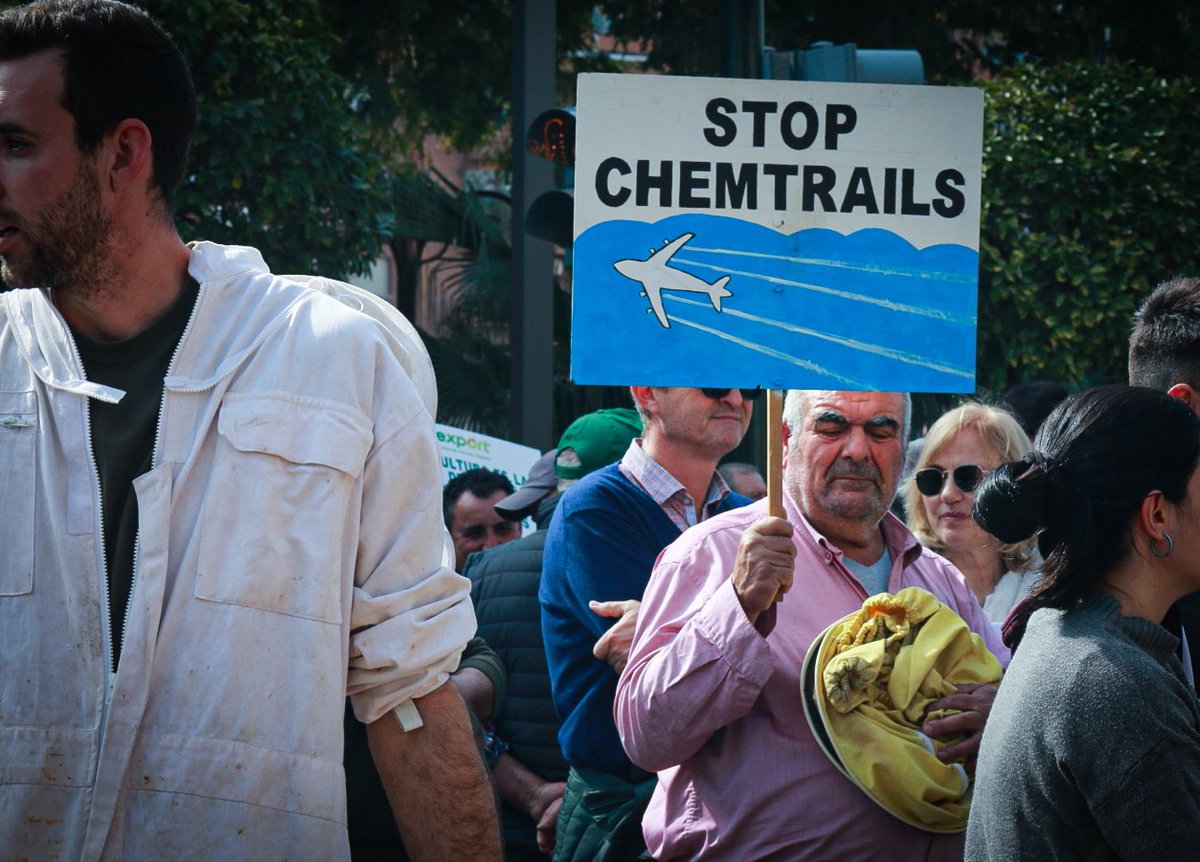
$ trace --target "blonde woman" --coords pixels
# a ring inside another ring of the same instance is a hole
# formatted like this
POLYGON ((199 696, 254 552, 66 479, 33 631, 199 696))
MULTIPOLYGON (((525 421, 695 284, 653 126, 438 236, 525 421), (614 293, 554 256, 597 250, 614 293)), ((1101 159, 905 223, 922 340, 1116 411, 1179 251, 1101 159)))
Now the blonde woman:
POLYGON ((902 488, 909 527, 923 545, 949 559, 962 573, 989 620, 999 624, 1036 583, 1033 538, 1017 544, 1003 544, 977 526, 972 515, 975 492, 986 476, 1000 464, 1022 458, 1031 448, 1031 442, 1013 415, 1002 408, 968 401, 942 415, 929 430, 916 466, 902 488))

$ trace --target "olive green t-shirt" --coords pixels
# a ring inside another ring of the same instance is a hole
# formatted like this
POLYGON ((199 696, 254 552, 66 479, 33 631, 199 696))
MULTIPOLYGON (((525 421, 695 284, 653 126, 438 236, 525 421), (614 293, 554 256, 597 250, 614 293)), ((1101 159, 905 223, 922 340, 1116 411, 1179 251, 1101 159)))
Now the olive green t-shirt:
POLYGON ((138 524, 137 501, 131 483, 150 469, 165 376, 172 356, 190 317, 198 292, 198 285, 190 276, 178 300, 163 316, 139 334, 120 342, 97 342, 73 331, 87 379, 122 390, 126 393, 117 405, 91 398, 89 406, 93 453, 100 481, 104 543, 107 568, 114 671, 119 661, 126 609, 132 587, 134 552, 138 524))

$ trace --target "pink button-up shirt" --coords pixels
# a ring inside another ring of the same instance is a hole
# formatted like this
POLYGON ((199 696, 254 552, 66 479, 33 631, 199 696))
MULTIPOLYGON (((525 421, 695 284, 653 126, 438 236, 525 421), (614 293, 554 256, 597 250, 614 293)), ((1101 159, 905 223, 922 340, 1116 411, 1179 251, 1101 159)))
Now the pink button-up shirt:
MULTIPOLYGON (((716 517, 689 531, 662 553, 645 591, 632 652, 618 687, 615 714, 623 744, 634 763, 659 774, 659 782, 642 825, 648 848, 656 859, 861 859, 918 860, 962 859, 962 836, 921 832, 887 813, 836 769, 815 742, 804 716, 800 691, 801 666, 809 645, 829 624, 859 608, 868 594, 842 563, 842 553, 814 531, 784 495, 798 553, 793 587, 773 611, 759 617, 759 631, 746 618, 729 580, 742 531, 766 514, 766 500, 716 517)), ((888 592, 914 586, 926 589, 956 611, 1006 666, 1010 655, 958 571, 944 559, 921 548, 908 530, 889 513, 880 526, 893 561, 888 592)))

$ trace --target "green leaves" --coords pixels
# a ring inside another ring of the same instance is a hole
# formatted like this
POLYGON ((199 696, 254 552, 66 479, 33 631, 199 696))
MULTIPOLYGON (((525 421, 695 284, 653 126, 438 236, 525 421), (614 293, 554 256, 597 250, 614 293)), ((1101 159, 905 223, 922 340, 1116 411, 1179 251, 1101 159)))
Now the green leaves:
POLYGON ((1001 391, 1019 380, 1045 376, 1069 384, 1124 381, 1125 351, 1132 312, 1152 286, 1177 274, 1196 271, 1195 249, 1190 241, 1200 226, 1200 210, 1193 195, 1200 186, 1200 126, 1194 118, 1200 92, 1193 80, 1163 81, 1145 69, 1128 64, 1071 64, 1049 69, 1024 64, 986 85, 984 206, 981 233, 978 376, 980 387, 1001 391))
POLYGON ((190 62, 199 100, 199 120, 188 176, 176 200, 177 212, 183 238, 256 245, 275 272, 317 273, 337 278, 365 269, 390 233, 391 203, 381 158, 370 150, 365 126, 351 110, 348 81, 334 70, 330 55, 340 44, 324 25, 319 0, 149 0, 145 7, 171 33, 190 62))

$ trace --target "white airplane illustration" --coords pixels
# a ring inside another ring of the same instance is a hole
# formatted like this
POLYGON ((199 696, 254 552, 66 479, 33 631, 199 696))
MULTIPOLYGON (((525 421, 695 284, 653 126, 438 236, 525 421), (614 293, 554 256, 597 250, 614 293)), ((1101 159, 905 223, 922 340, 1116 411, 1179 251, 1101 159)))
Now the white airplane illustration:
POLYGON ((716 312, 722 312, 722 299, 733 294, 725 288, 730 276, 724 276, 710 284, 687 272, 668 266, 673 255, 695 236, 691 233, 686 233, 672 241, 667 241, 662 249, 655 251, 646 260, 628 259, 615 262, 614 267, 619 273, 642 284, 644 288, 640 295, 647 297, 651 306, 646 312, 653 312, 663 328, 671 328, 663 306, 661 294, 664 290, 707 294, 716 312))

